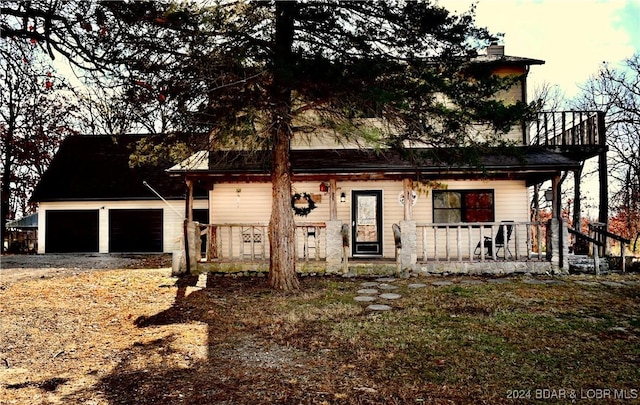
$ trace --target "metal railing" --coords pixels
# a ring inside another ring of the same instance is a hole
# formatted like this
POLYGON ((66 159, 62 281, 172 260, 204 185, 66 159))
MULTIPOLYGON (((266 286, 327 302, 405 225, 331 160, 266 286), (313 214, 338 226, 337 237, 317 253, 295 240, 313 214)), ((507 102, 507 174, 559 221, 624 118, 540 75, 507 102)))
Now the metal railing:
POLYGON ((546 261, 545 247, 547 224, 540 222, 520 222, 505 221, 501 222, 463 223, 417 223, 417 255, 419 261, 471 261, 502 260, 517 261, 526 260, 535 261, 546 261))

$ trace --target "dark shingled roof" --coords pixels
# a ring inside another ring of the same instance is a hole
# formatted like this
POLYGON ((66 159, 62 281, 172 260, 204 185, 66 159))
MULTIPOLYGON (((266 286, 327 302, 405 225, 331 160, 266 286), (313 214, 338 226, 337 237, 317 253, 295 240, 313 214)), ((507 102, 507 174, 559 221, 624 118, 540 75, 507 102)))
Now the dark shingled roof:
POLYGON ((181 178, 171 177, 164 171, 171 166, 171 162, 161 162, 155 166, 129 167, 129 157, 136 142, 144 137, 144 135, 121 135, 117 136, 70 136, 63 141, 50 166, 35 189, 31 201, 107 200, 158 199, 156 195, 142 183, 145 181, 166 199, 185 198, 185 183, 181 178))
MULTIPOLYGON (((291 150, 291 165, 295 180, 330 177, 360 179, 413 177, 418 178, 455 178, 464 179, 468 178, 523 179, 532 184, 545 180, 563 170, 573 170, 579 168, 580 163, 561 154, 550 151, 540 147, 516 147, 512 148, 491 148, 482 152, 460 149, 415 148, 402 152, 391 150, 378 152, 356 149, 327 149, 291 150)), ((269 151, 214 151, 209 154, 209 169, 189 172, 195 175, 213 178, 219 182, 242 180, 255 181, 269 181, 270 162, 271 156, 269 151)), ((183 170, 171 170, 176 174, 186 172, 183 170)))

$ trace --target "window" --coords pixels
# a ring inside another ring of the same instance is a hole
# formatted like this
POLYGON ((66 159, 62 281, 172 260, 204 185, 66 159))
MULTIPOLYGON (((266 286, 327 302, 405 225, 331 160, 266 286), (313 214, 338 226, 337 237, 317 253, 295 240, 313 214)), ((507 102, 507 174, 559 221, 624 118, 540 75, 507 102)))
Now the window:
POLYGON ((433 190, 433 223, 479 222, 494 222, 494 194, 493 190, 457 190, 453 191, 433 190))

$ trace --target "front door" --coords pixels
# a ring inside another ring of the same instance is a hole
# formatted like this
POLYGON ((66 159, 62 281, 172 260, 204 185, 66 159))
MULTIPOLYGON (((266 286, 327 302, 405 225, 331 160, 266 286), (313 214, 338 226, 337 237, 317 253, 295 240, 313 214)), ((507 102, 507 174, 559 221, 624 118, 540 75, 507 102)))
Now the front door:
POLYGON ((355 256, 378 256, 382 255, 382 190, 368 190, 366 191, 352 191, 352 254, 355 256))

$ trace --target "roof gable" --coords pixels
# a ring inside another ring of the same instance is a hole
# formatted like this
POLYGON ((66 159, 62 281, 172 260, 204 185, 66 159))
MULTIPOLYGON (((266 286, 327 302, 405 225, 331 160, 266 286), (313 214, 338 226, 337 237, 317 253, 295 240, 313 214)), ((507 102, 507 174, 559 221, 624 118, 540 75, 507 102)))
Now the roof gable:
POLYGON ((129 158, 137 141, 151 135, 121 135, 117 136, 70 136, 63 141, 50 166, 34 190, 32 201, 89 200, 102 200, 153 199, 159 198, 142 182, 145 181, 165 198, 184 198, 185 186, 182 179, 169 176, 164 170, 171 166, 171 162, 161 162, 156 165, 147 165, 133 168, 129 167, 129 158))

